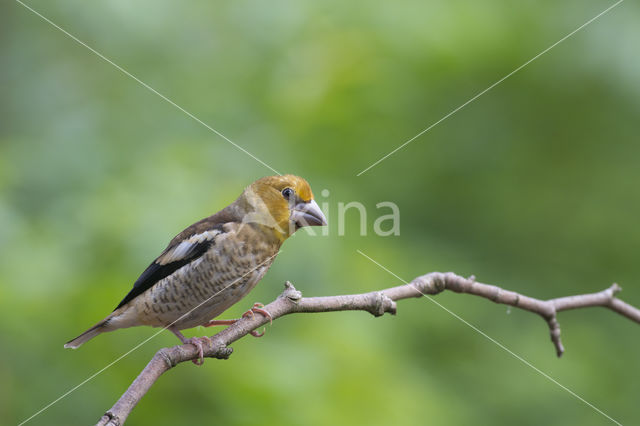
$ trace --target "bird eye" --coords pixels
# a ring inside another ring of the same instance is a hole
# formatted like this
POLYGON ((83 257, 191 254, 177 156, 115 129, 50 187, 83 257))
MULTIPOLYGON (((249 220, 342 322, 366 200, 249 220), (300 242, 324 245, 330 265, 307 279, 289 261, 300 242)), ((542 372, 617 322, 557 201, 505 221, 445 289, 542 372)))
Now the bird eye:
POLYGON ((288 200, 294 193, 294 189, 288 187, 284 189, 283 188, 282 193, 283 197, 288 200))

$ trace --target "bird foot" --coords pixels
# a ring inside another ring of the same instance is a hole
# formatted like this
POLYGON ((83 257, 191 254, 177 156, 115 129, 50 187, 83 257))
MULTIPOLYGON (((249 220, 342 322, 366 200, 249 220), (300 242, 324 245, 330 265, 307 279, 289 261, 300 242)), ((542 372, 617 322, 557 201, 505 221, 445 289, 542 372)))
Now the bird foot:
POLYGON ((242 316, 243 318, 246 317, 251 316, 253 319, 254 313, 259 313, 270 320, 270 326, 272 323, 273 319, 271 315, 266 310, 262 309, 265 306, 261 303, 255 303, 252 308, 245 312, 242 316))
POLYGON ((195 346, 198 351, 199 357, 191 361, 196 365, 203 365, 204 361, 204 356, 203 343, 205 342, 211 345, 211 340, 207 335, 202 337, 194 337, 187 339, 182 343, 187 344, 191 344, 195 346))
MULTIPOLYGON (((255 303, 252 308, 247 311, 243 313, 242 318, 249 317, 253 318, 255 313, 258 313, 269 319, 271 325, 273 318, 267 311, 263 309, 264 305, 260 303, 255 303)), ((238 319, 231 320, 211 320, 203 326, 207 327, 222 325, 231 325, 238 321, 238 319)), ((262 337, 264 334, 264 328, 263 331, 259 332, 255 330, 251 331, 250 334, 255 337, 262 337)))
POLYGON ((199 357, 191 361, 197 365, 202 365, 204 362, 204 353, 203 342, 210 344, 212 343, 210 337, 205 336, 203 337, 198 337, 186 338, 178 329, 171 327, 167 328, 176 335, 180 340, 184 344, 191 344, 197 348, 199 357))
MULTIPOLYGON (((247 311, 243 313, 242 318, 249 317, 249 316, 253 318, 255 313, 258 313, 269 319, 271 325, 273 320, 272 316, 266 310, 262 309, 265 306, 261 303, 255 303, 252 308, 247 311)), ((262 337, 265 333, 264 327, 263 330, 259 332, 260 331, 252 330, 250 334, 255 337, 262 337)))

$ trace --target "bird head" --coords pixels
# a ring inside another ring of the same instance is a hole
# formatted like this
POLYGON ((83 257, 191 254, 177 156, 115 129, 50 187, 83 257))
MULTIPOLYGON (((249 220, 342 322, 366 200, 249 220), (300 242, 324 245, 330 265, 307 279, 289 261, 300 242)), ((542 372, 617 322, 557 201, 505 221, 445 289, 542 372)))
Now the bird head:
POLYGON ((327 225, 326 219, 318 205, 314 200, 310 186, 306 180, 294 175, 281 175, 277 176, 270 176, 259 179, 246 188, 240 198, 244 205, 244 212, 243 222, 257 223, 274 230, 284 239, 294 233, 297 229, 307 226, 322 226, 327 225))

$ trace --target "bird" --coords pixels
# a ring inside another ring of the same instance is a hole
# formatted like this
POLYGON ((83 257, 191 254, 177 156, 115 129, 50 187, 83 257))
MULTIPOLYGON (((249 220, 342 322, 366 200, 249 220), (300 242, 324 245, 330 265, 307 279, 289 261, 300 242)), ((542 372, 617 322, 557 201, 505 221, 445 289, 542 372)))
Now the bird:
MULTIPOLYGON (((235 201, 218 212, 189 226, 172 239, 162 253, 145 269, 113 312, 77 337, 66 343, 63 347, 76 349, 89 340, 105 332, 142 325, 166 328, 176 335, 183 344, 192 344, 198 349, 198 358, 193 363, 203 364, 203 344, 209 337, 186 338, 180 331, 198 326, 230 324, 237 320, 213 320, 247 295, 265 275, 286 239, 303 226, 327 226, 326 217, 314 199, 309 183, 301 177, 288 174, 263 177, 250 184, 235 201)), ((259 303, 244 314, 258 313, 270 317, 259 303)))

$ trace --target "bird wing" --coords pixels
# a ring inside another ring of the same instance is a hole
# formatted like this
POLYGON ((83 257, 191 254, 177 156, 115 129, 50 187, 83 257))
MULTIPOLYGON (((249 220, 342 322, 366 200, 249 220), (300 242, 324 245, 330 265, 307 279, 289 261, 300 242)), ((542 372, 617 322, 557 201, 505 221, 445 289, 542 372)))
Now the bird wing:
POLYGON ((180 233, 177 237, 172 240, 162 254, 151 263, 136 281, 130 291, 118 305, 115 310, 123 306, 150 288, 164 278, 172 274, 177 270, 202 256, 214 243, 214 236, 224 232, 223 227, 224 223, 220 222, 221 217, 214 215, 192 225, 180 233))

